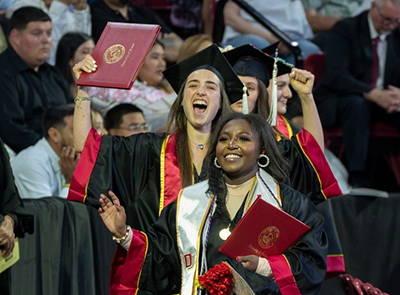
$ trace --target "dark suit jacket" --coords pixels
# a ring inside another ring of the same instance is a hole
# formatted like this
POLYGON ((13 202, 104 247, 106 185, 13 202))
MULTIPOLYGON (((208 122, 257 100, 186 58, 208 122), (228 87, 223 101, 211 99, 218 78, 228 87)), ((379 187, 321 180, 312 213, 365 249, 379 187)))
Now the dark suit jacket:
MULTIPOLYGON (((373 44, 370 36, 370 32, 367 18, 368 10, 358 16, 343 20, 334 25, 327 37, 325 49, 325 57, 324 72, 321 80, 316 87, 314 93, 317 104, 329 98, 337 98, 357 94, 362 95, 372 89, 369 85, 373 66, 373 44)), ((386 89, 388 84, 400 87, 400 29, 398 28, 387 37, 387 55, 385 68, 384 85, 386 89)))

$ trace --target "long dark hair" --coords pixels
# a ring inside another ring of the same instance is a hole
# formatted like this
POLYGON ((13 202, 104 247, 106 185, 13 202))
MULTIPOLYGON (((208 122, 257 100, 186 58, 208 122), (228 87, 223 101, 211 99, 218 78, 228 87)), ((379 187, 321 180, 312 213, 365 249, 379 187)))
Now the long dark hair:
POLYGON ((264 118, 256 114, 250 114, 246 115, 239 113, 232 113, 221 118, 214 128, 210 140, 210 144, 207 156, 207 168, 209 183, 208 193, 217 196, 217 202, 216 217, 218 216, 224 219, 228 217, 229 215, 226 208, 226 200, 227 190, 222 169, 218 168, 214 165, 214 160, 216 156, 216 148, 221 130, 227 123, 233 120, 243 119, 250 123, 251 126, 260 147, 260 152, 263 148, 270 161, 269 166, 259 169, 263 169, 279 182, 289 184, 289 164, 285 158, 283 158, 277 147, 276 140, 273 131, 264 118))
POLYGON ((269 104, 269 97, 267 89, 265 83, 263 82, 259 79, 257 79, 258 83, 258 95, 254 111, 253 112, 254 114, 258 114, 266 120, 268 119, 270 109, 269 104))
POLYGON ((69 62, 74 56, 76 51, 79 47, 81 45, 87 41, 93 38, 88 35, 84 33, 76 32, 72 32, 64 35, 60 40, 57 49, 56 58, 56 62, 55 66, 62 74, 67 81, 69 85, 75 84, 74 78, 71 72, 71 68, 69 62))
MULTIPOLYGON (((190 152, 190 147, 188 143, 187 126, 187 119, 182 104, 186 82, 186 79, 182 85, 180 90, 172 106, 171 106, 168 118, 167 130, 171 133, 177 129, 178 133, 176 144, 175 143, 178 160, 178 164, 180 172, 181 182, 182 188, 193 184, 192 176, 193 174, 193 164, 190 152)), ((220 99, 221 107, 213 121, 212 126, 218 121, 221 116, 231 113, 230 104, 223 83, 220 81, 219 85, 221 90, 220 95, 220 99)))

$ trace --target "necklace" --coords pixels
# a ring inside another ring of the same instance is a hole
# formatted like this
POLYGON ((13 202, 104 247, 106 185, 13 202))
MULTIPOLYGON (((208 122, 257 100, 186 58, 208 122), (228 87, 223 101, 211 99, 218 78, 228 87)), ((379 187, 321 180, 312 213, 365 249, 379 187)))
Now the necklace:
MULTIPOLYGON (((247 211, 252 203, 253 198, 255 193, 255 189, 256 177, 253 177, 253 178, 240 185, 228 185, 227 183, 228 188, 235 189, 240 189, 247 185, 251 184, 250 190, 248 192, 245 199, 245 206, 247 202, 248 203, 245 209, 245 213, 247 211), (248 196, 250 196, 249 202, 248 200, 248 196)), ((234 216, 234 220, 229 223, 228 227, 223 229, 219 231, 219 236, 222 240, 226 240, 231 234, 231 230, 230 229, 232 222, 236 219, 234 216)))
POLYGON ((209 140, 203 144, 200 144, 196 143, 189 138, 188 138, 190 142, 191 142, 195 145, 201 150, 203 150, 205 146, 209 143, 209 140))

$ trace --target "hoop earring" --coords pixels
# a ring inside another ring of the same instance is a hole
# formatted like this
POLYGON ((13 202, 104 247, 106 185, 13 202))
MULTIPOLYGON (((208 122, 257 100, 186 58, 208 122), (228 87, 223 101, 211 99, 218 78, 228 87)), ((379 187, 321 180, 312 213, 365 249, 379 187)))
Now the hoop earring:
POLYGON ((258 162, 259 167, 265 168, 266 167, 269 165, 270 161, 267 155, 263 154, 262 153, 259 157, 258 162), (261 164, 260 161, 261 158, 265 158, 266 159, 266 163, 265 164, 261 164))
POLYGON ((219 169, 221 169, 221 166, 219 165, 217 161, 217 157, 215 157, 214 161, 214 165, 219 169))

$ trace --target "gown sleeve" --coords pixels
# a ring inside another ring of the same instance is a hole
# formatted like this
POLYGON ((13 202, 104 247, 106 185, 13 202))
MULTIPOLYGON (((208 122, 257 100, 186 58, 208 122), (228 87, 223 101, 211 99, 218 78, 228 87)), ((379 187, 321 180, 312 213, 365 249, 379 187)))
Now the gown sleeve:
POLYGON ((27 213, 22 203, 16 187, 14 183, 14 179, 10 165, 9 158, 4 146, 2 139, 0 139, 0 210, 0 223, 4 221, 5 215, 9 215, 15 222, 14 230, 16 237, 24 237, 24 233, 28 233, 32 234, 34 229, 33 224, 33 215, 27 213))
POLYGON ((327 162, 323 153, 318 144, 313 137, 308 131, 303 129, 289 140, 284 138, 278 142, 278 147, 281 153, 290 163, 290 186, 309 197, 312 202, 316 205, 331 197, 342 194, 337 182, 327 162))
POLYGON ((175 294, 179 293, 181 286, 181 265, 177 242, 176 221, 176 202, 174 202, 164 208, 157 222, 144 233, 133 229, 133 236, 129 251, 125 251, 122 247, 118 247, 113 260, 111 271, 110 294, 175 294))
POLYGON ((302 236, 295 246, 289 248, 284 254, 271 256, 267 258, 270 264, 275 280, 279 287, 282 295, 315 294, 319 294, 320 289, 325 278, 327 266, 326 263, 326 258, 328 247, 328 243, 324 229, 324 217, 310 201, 307 197, 294 190, 290 187, 285 185, 281 185, 281 195, 283 210, 311 227, 311 230, 302 236))
POLYGON ((100 135, 92 127, 89 134, 71 182, 68 200, 82 202, 88 205, 99 206, 98 200, 101 193, 108 195, 108 191, 112 190, 119 198, 127 213, 127 222, 135 229, 144 230, 158 219, 160 188, 160 155, 164 134, 146 133, 136 134, 129 137, 100 135))

